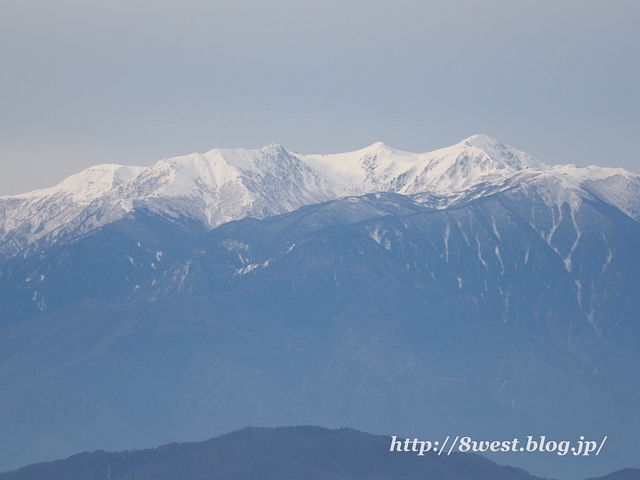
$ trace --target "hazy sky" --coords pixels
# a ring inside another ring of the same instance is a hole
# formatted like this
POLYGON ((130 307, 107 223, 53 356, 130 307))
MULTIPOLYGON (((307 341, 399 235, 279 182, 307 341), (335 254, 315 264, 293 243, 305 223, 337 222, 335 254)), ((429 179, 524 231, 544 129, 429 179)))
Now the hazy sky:
POLYGON ((484 133, 527 152, 546 162, 621 166, 640 173, 640 156, 636 143, 640 138, 640 0, 605 0, 438 1, 420 0, 209 0, 99 0, 0 0, 0 196, 52 185, 87 166, 102 163, 149 165, 162 158, 220 147, 259 148, 272 142, 301 153, 332 153, 358 149, 380 140, 400 150, 423 152, 453 144, 474 133, 484 133))

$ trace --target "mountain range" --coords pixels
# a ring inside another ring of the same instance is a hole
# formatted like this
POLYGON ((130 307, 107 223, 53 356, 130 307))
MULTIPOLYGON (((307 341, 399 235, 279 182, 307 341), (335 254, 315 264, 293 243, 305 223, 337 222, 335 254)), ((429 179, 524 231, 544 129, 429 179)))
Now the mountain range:
MULTIPOLYGON (((584 169, 568 166, 550 167, 522 152, 482 135, 475 135, 454 146, 421 155, 394 150, 380 142, 351 153, 328 155, 298 155, 273 144, 260 150, 222 149, 159 161, 150 168, 133 167, 109 164, 92 167, 68 178, 56 186, 21 195, 0 198, 0 252, 7 256, 15 255, 34 243, 48 244, 67 237, 74 237, 122 218, 136 209, 143 209, 166 216, 194 219, 210 229, 230 221, 250 217, 259 219, 292 211, 302 206, 345 197, 386 192, 421 197, 421 201, 444 208, 467 198, 475 198, 508 188, 513 184, 549 181, 570 190, 587 190, 637 219, 640 214, 640 186, 637 176, 620 169, 591 167, 584 169)), ((548 199, 557 202, 564 199, 548 199)))
POLYGON ((484 440, 544 435, 557 440, 608 439, 599 457, 499 454, 490 457, 550 478, 585 478, 639 465, 640 417, 640 252, 640 176, 621 169, 548 165, 484 135, 475 135, 454 146, 424 154, 401 152, 379 143, 352 153, 328 155, 299 155, 274 144, 259 150, 219 150, 164 160, 149 168, 104 165, 90 168, 48 189, 0 199, 0 426, 13 435, 0 439, 0 470, 62 457, 84 450, 147 448, 174 441, 197 441, 247 426, 314 425, 355 428, 381 434, 418 437, 467 435, 484 440))

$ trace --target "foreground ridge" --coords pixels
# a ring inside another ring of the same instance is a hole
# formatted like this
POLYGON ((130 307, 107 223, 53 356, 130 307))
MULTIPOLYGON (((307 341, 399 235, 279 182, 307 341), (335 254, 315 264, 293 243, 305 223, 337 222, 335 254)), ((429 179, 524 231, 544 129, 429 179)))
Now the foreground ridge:
POLYGON ((107 478, 116 479, 133 478, 140 480, 167 478, 186 480, 196 479, 261 480, 288 478, 327 480, 418 478, 437 478, 441 480, 478 480, 488 478, 495 480, 542 480, 521 470, 501 466, 483 457, 473 454, 456 454, 440 457, 432 453, 419 457, 413 454, 389 452, 389 437, 369 434, 346 428, 334 430, 310 426, 303 427, 247 428, 206 441, 195 443, 174 443, 153 449, 112 453, 100 451, 75 455, 64 460, 31 465, 12 472, 0 473, 0 480, 38 479, 43 480, 87 480, 107 478))

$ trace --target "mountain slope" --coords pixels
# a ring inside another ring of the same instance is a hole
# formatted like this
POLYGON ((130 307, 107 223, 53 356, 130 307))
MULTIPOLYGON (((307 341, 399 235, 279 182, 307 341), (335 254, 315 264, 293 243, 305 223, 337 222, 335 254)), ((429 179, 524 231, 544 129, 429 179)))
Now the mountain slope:
MULTIPOLYGON (((55 265, 38 288, 58 288, 59 310, 4 328, 0 345, 0 390, 4 407, 0 423, 15 434, 2 448, 4 461, 16 466, 35 459, 21 444, 37 445, 39 460, 47 450, 59 457, 84 449, 149 447, 170 441, 198 440, 248 425, 319 424, 334 428, 343 425, 408 436, 464 434, 487 438, 510 438, 530 434, 562 439, 609 437, 606 455, 594 460, 579 458, 499 457, 543 475, 571 478, 628 466, 636 458, 634 448, 640 428, 638 334, 637 321, 640 229, 637 222, 607 203, 583 200, 573 217, 566 205, 562 218, 542 193, 525 190, 512 189, 445 210, 434 210, 401 195, 383 194, 355 197, 304 207, 291 213, 262 220, 249 219, 225 224, 178 247, 179 236, 167 235, 166 225, 140 217, 116 222, 106 238, 104 229, 50 251, 40 262, 55 265), (112 247, 108 254, 122 263, 111 272, 91 263, 95 244, 112 247), (86 282, 96 291, 112 292, 112 298, 80 299, 64 292, 82 291, 86 282), (121 276, 137 281, 113 287, 111 281, 121 276), (89 269, 83 277, 68 275, 83 266, 89 269), (152 254, 157 250, 168 252, 160 263, 152 254), (127 231, 121 246, 113 240, 127 231), (581 234, 576 247, 575 221, 581 234)), ((19 298, 21 283, 15 283, 5 301, 19 298)))

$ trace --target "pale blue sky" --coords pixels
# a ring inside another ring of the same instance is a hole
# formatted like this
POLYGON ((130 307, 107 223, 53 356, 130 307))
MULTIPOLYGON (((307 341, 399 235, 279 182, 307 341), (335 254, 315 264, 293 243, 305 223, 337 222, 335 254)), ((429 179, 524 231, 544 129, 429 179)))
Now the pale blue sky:
POLYGON ((640 173, 640 156, 636 143, 640 137, 640 4, 637 0, 555 1, 296 0, 149 1, 31 0, 24 2, 0 1, 0 196, 52 185, 66 176, 96 163, 150 165, 161 158, 221 147, 259 148, 272 142, 302 153, 329 153, 358 149, 380 140, 402 150, 421 152, 453 144, 474 133, 484 133, 527 152, 546 162, 621 166, 640 173))

